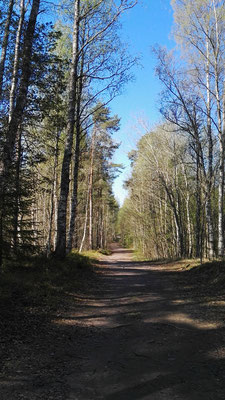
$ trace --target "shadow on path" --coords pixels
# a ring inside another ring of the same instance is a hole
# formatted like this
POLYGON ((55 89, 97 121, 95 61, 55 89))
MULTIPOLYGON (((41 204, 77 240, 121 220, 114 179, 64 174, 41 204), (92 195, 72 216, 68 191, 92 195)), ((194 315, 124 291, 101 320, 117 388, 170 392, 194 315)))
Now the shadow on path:
MULTIPOLYGON (((33 393, 30 399, 50 399, 51 385, 54 386, 54 400, 63 398, 59 391, 57 395, 57 385, 65 387, 64 400, 93 400, 97 399, 112 400, 138 400, 142 399, 157 400, 225 400, 225 327, 224 323, 225 301, 211 301, 204 290, 198 290, 183 279, 182 274, 171 264, 165 265, 142 262, 131 262, 131 252, 117 247, 111 256, 105 257, 100 266, 96 268, 101 286, 87 298, 79 298, 79 303, 75 292, 68 294, 75 299, 74 308, 66 310, 61 314, 53 315, 49 330, 54 339, 49 349, 44 346, 39 347, 40 356, 45 354, 44 368, 48 367, 50 371, 54 363, 53 373, 46 375, 48 379, 40 381, 28 373, 29 368, 20 375, 10 376, 11 382, 19 393, 22 384, 24 397, 16 397, 28 399, 29 393, 33 393), (63 370, 63 375, 60 375, 59 369, 63 370), (41 397, 47 393, 49 397, 41 397)), ((7 382, 1 382, 2 394, 7 392, 7 382)))

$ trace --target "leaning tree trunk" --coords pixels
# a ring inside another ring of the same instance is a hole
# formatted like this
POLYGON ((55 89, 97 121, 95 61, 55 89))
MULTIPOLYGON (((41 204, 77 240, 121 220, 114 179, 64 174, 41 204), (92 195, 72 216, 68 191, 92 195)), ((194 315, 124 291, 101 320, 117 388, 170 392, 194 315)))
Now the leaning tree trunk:
POLYGON ((79 57, 78 51, 79 47, 79 33, 80 11, 80 0, 75 0, 74 7, 74 17, 73 34, 72 57, 70 74, 69 85, 69 94, 68 115, 67 119, 66 142, 62 167, 61 174, 60 199, 59 198, 57 221, 57 240, 55 254, 58 258, 64 258, 66 255, 66 225, 67 207, 70 179, 70 167, 72 155, 73 142, 75 122, 75 114, 77 98, 78 65, 79 57))

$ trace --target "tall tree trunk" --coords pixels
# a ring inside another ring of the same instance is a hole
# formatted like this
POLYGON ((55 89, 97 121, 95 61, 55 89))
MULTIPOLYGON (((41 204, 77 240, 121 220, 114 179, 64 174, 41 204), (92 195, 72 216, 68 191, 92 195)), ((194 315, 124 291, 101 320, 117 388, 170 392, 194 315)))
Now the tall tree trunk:
POLYGON ((81 104, 83 88, 83 77, 82 79, 84 64, 84 59, 82 54, 80 77, 78 84, 77 102, 76 113, 76 143, 74 155, 74 159, 73 182, 73 188, 71 200, 71 211, 69 227, 68 241, 67 248, 67 252, 70 252, 72 250, 74 237, 75 235, 75 242, 74 244, 77 248, 77 240, 78 242, 76 228, 77 206, 78 184, 79 167, 80 161, 80 155, 81 125, 80 118, 81 108, 81 104))
POLYGON ((4 75, 5 63, 9 37, 10 27, 12 17, 14 2, 16 0, 10 0, 9 5, 8 12, 5 24, 4 34, 2 44, 2 49, 0 61, 0 100, 2 96, 3 79, 4 75))
POLYGON ((15 98, 16 86, 18 77, 19 59, 19 51, 22 32, 22 31, 24 20, 26 10, 25 5, 25 0, 20 0, 20 16, 18 25, 17 30, 15 46, 14 57, 13 69, 11 87, 10 91, 9 106, 9 122, 11 121, 12 115, 13 110, 15 105, 15 98))
MULTIPOLYGON (((27 96, 31 72, 31 65, 32 47, 36 23, 37 18, 40 4, 40 0, 33 0, 32 6, 26 31, 25 33, 23 49, 23 55, 21 71, 21 77, 18 95, 15 108, 14 108, 7 132, 6 141, 4 147, 3 158, 3 162, 2 169, 0 173, 0 184, 1 202, 4 203, 4 193, 7 183, 9 175, 10 168, 14 160, 15 143, 19 128, 22 123, 23 115, 27 100, 27 96)), ((1 238, 0 241, 0 266, 2 261, 3 244, 1 238)), ((3 207, 1 207, 1 213, 5 213, 3 207)), ((0 236, 2 239, 2 233, 1 231, 0 236)), ((3 215, 1 219, 3 222, 3 215)))
POLYGON ((104 204, 102 201, 101 217, 100 233, 100 248, 104 248, 104 204))
POLYGON ((179 211, 177 208, 175 199, 173 193, 169 189, 166 182, 162 176, 162 182, 166 191, 168 198, 170 204, 174 215, 174 219, 176 228, 177 236, 177 255, 181 257, 185 256, 184 255, 184 239, 182 227, 180 221, 179 211))
MULTIPOLYGON (((76 143, 74 155, 74 161, 73 182, 73 186, 71 202, 70 224, 69 229, 68 241, 67 248, 67 252, 71 252, 73 245, 74 235, 76 236, 75 228, 76 228, 77 206, 78 181, 79 168, 80 160, 80 125, 76 123, 76 143)), ((74 243, 75 247, 77 247, 77 243, 74 243)), ((75 241, 77 242, 77 238, 75 241)))
POLYGON ((82 249, 86 235, 88 218, 88 208, 89 210, 89 249, 93 248, 92 228, 93 222, 92 220, 93 216, 92 217, 93 209, 92 198, 93 186, 93 169, 94 157, 95 137, 95 127, 94 127, 92 136, 91 145, 91 151, 90 168, 88 178, 87 197, 87 201, 85 209, 85 219, 83 235, 79 251, 80 253, 82 249))
POLYGON ((100 239, 101 226, 101 205, 102 193, 102 189, 100 188, 98 188, 98 203, 97 220, 96 238, 96 247, 98 250, 101 246, 100 244, 101 238, 100 239))
MULTIPOLYGON (((220 49, 220 44, 218 24, 218 17, 215 2, 216 1, 212 0, 214 11, 215 22, 216 44, 214 48, 214 63, 215 85, 215 91, 216 97, 217 111, 219 142, 219 168, 218 191, 218 256, 222 258, 224 255, 224 243, 223 220, 223 207, 224 199, 223 201, 224 189, 224 131, 225 127, 223 128, 221 100, 220 93, 220 85, 219 68, 218 64, 220 49)), ((223 98, 225 95, 223 93, 223 98)), ((224 103, 224 98, 222 100, 224 103)))
POLYGON ((96 131, 96 127, 94 127, 92 136, 91 147, 91 151, 90 170, 89 191, 89 249, 92 249, 93 247, 93 175, 94 157, 95 145, 96 131))
POLYGON ((55 197, 57 180, 57 172, 58 160, 59 148, 59 144, 60 130, 57 130, 54 159, 53 174, 52 188, 51 192, 50 209, 49 228, 48 237, 46 247, 47 256, 49 256, 51 251, 52 237, 53 225, 53 221, 54 213, 56 213, 54 197, 55 197))
POLYGON ((22 135, 22 127, 20 127, 18 131, 17 146, 16 152, 15 169, 15 205, 13 219, 13 250, 15 255, 17 254, 18 250, 18 243, 19 225, 19 221, 20 201, 20 173, 22 149, 21 143, 22 135))
POLYGON ((53 251, 55 251, 57 242, 57 219, 58 201, 58 188, 59 184, 58 181, 58 177, 57 168, 56 170, 56 174, 55 178, 56 178, 55 182, 54 191, 54 240, 53 251))
POLYGON ((81 242, 79 249, 79 253, 80 252, 82 251, 86 236, 87 231, 88 215, 89 196, 89 182, 90 176, 88 176, 88 187, 86 200, 85 209, 85 218, 84 223, 83 234, 81 242))
POLYGON ((196 218, 195 231, 196 251, 196 257, 199 258, 201 253, 201 192, 200 173, 200 166, 199 153, 197 149, 196 160, 196 218))
MULTIPOLYGON (((66 224, 67 206, 69 190, 69 176, 72 153, 75 122, 75 114, 77 99, 78 64, 79 60, 79 56, 78 52, 79 48, 79 34, 80 12, 80 0, 75 0, 74 5, 74 17, 73 34, 72 57, 70 74, 69 85, 69 97, 66 138, 66 142, 61 174, 60 197, 58 206, 57 227, 57 241, 55 253, 58 258, 64 258, 66 255, 66 224)), ((78 146, 79 139, 76 142, 76 149, 78 146)), ((69 243, 69 248, 71 247, 71 243, 69 243)), ((79 164, 79 160, 77 160, 78 166, 79 164)))
POLYGON ((31 71, 31 65, 32 47, 35 29, 36 23, 37 18, 39 10, 40 0, 33 0, 32 7, 26 31, 24 40, 22 65, 21 72, 21 78, 19 90, 15 108, 14 108, 8 128, 6 142, 4 147, 3 168, 3 173, 6 177, 10 166, 13 161, 14 157, 14 151, 16 138, 18 129, 22 122, 24 110, 26 105, 27 100, 27 96, 31 71))
POLYGON ((206 52, 207 56, 206 65, 206 79, 207 101, 207 128, 208 150, 208 172, 206 178, 206 187, 207 191, 206 196, 206 220, 208 235, 208 255, 209 259, 214 258, 214 235, 212 219, 212 215, 211 196, 212 190, 213 168, 213 142, 212 138, 211 115, 211 99, 210 76, 210 71, 209 66, 210 68, 209 53, 209 41, 207 37, 206 46, 206 52))
POLYGON ((189 191, 187 175, 184 164, 182 163, 183 174, 185 179, 186 195, 185 194, 186 202, 185 200, 186 206, 187 224, 188 242, 188 252, 187 252, 189 259, 192 255, 192 233, 191 228, 190 209, 190 195, 189 191))

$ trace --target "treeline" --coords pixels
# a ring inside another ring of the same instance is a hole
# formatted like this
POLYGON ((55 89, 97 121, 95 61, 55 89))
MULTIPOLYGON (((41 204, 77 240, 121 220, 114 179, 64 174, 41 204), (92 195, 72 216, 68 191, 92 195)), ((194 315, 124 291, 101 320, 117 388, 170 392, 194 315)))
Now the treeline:
POLYGON ((112 133, 119 129, 119 117, 110 115, 109 102, 120 92, 122 87, 130 78, 130 70, 136 61, 127 54, 126 47, 121 41, 119 35, 119 19, 122 13, 135 5, 136 1, 122 0, 115 2, 108 0, 67 0, 51 4, 42 0, 9 0, 0 3, 0 40, 1 46, 0 69, 0 153, 1 157, 0 172, 0 265, 6 258, 29 254, 43 253, 48 255, 54 253, 56 257, 62 258, 73 248, 101 248, 107 246, 107 242, 114 236, 114 229, 118 206, 112 193, 112 182, 118 171, 119 166, 112 163, 113 154, 118 145, 113 142, 112 133), (56 15, 54 25, 50 22, 52 14, 56 15))
POLYGON ((225 1, 203 0, 198 1, 186 0, 172 0, 174 15, 174 36, 177 42, 176 51, 169 51, 164 48, 155 47, 154 51, 157 61, 156 73, 162 84, 162 92, 160 98, 160 109, 164 122, 143 136, 139 142, 137 150, 130 154, 133 165, 132 175, 127 184, 129 191, 129 197, 120 213, 120 224, 124 241, 134 245, 146 255, 154 258, 191 257, 224 257, 224 166, 225 144, 225 61, 224 55, 225 45, 225 1), (124 222, 129 220, 129 226, 124 222))

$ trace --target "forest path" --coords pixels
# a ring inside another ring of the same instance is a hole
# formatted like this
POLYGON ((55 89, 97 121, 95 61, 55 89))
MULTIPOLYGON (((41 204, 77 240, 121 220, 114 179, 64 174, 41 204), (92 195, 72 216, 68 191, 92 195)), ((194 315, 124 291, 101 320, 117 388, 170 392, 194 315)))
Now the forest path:
MULTIPOLYGON (((46 313, 32 307, 28 313, 15 309, 9 324, 0 338, 0 368, 0 400, 7 400, 173 400, 225 400, 225 299, 223 287, 218 294, 215 288, 200 283, 194 275, 194 281, 181 270, 181 263, 157 263, 132 261, 132 252, 114 245, 112 256, 104 256, 100 264, 95 267, 96 274, 93 282, 83 291, 72 290, 64 293, 59 311, 49 309, 46 313)), ((2 315, 3 326, 7 319, 2 315)))
POLYGON ((82 304, 73 316, 70 311, 62 321, 70 326, 80 326, 86 334, 79 339, 79 344, 74 352, 74 357, 70 364, 71 374, 68 375, 67 382, 70 388, 69 400, 103 399, 108 400, 164 400, 186 399, 196 400, 225 399, 225 387, 224 376, 225 366, 224 327, 223 312, 220 320, 215 314, 213 306, 208 304, 205 297, 197 292, 193 293, 184 281, 178 282, 179 271, 175 265, 166 266, 142 262, 132 262, 131 252, 114 245, 113 254, 103 258, 104 267, 99 275, 102 282, 100 292, 82 304))

